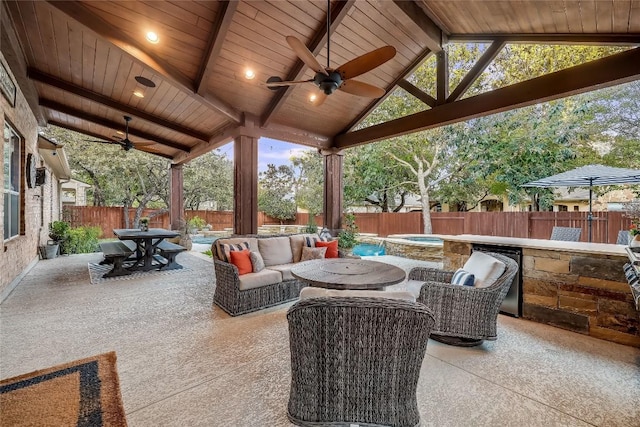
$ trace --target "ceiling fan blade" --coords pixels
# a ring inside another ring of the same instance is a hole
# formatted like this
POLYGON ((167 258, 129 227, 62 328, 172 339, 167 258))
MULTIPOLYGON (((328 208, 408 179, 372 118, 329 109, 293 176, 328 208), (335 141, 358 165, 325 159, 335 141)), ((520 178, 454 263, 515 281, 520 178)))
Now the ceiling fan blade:
POLYGON ((110 144, 119 144, 121 143, 117 141, 107 140, 83 140, 86 142, 90 142, 110 144))
POLYGON ((351 80, 346 80, 338 89, 345 92, 355 95, 365 97, 374 98, 378 98, 382 97, 386 93, 384 89, 365 83, 359 81, 351 80))
POLYGON ((335 70, 340 73, 343 80, 352 78, 361 75, 385 63, 394 57, 396 53, 396 49, 391 46, 385 46, 358 57, 344 64, 335 70))
POLYGON ((154 145, 157 143, 150 141, 141 141, 139 142, 132 142, 134 146, 147 146, 154 145))
POLYGON ((286 40, 289 45, 299 58, 310 68, 315 72, 319 72, 327 75, 326 70, 320 64, 314 56, 308 49, 300 40, 293 36, 287 36, 286 40))

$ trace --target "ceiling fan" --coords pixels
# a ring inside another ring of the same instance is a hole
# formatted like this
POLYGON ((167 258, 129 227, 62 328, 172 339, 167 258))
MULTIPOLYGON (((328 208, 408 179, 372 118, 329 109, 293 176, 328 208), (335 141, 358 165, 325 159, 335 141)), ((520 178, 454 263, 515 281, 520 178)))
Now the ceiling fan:
POLYGON ((132 142, 129 138, 129 122, 133 119, 129 116, 123 116, 125 123, 125 137, 121 138, 117 135, 112 135, 114 139, 96 140, 86 140, 89 142, 94 142, 110 144, 117 144, 121 146, 126 152, 133 148, 137 148, 140 146, 154 145, 156 142, 132 142))
POLYGON ((362 97, 377 98, 381 97, 385 94, 385 90, 373 85, 351 79, 367 72, 383 64, 393 58, 397 50, 391 46, 384 46, 356 58, 334 69, 330 67, 330 0, 327 0, 327 66, 323 67, 305 45, 300 40, 293 36, 287 36, 286 40, 290 47, 303 62, 316 73, 313 79, 293 81, 283 81, 279 76, 272 76, 266 81, 267 87, 273 90, 277 90, 283 87, 305 83, 312 83, 322 91, 316 95, 315 105, 319 105, 323 103, 327 96, 338 90, 362 97))

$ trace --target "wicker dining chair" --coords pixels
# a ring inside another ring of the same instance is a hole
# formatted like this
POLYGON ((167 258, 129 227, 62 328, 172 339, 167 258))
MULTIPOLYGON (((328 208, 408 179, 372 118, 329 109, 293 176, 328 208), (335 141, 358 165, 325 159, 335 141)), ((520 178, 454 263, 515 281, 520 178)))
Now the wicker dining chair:
POLYGON ((581 232, 581 228, 564 227, 554 226, 551 235, 550 240, 565 241, 572 241, 576 242, 580 240, 581 232))
POLYGON ((434 323, 434 316, 424 305, 411 301, 374 297, 332 297, 305 298, 293 305, 287 313, 289 328, 291 359, 291 387, 288 405, 288 419, 298 426, 341 426, 355 424, 362 426, 419 426, 420 416, 417 406, 416 389, 430 331, 434 323))
POLYGON ((495 282, 487 287, 476 287, 451 284, 454 272, 432 268, 418 267, 412 269, 408 276, 409 281, 421 282, 417 301, 425 305, 433 311, 436 321, 430 336, 433 339, 447 344, 461 346, 473 346, 480 345, 485 340, 497 340, 497 317, 502 303, 508 291, 519 268, 516 261, 502 254, 487 252, 487 254, 503 262, 506 266, 504 271, 495 282))
POLYGON ((629 245, 632 236, 628 230, 620 230, 618 233, 616 244, 623 245, 629 245))

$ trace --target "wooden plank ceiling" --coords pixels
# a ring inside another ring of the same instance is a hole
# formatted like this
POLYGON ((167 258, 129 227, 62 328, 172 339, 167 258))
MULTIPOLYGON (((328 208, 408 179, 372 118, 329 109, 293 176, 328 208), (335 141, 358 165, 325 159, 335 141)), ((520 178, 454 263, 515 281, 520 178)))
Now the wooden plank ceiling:
MULTIPOLYGON (((182 162, 222 145, 237 135, 268 136, 320 148, 345 147, 367 142, 365 136, 351 137, 353 126, 382 101, 336 91, 319 107, 307 101, 315 86, 305 83, 273 92, 264 83, 271 75, 294 80, 311 79, 315 74, 299 60, 284 38, 293 35, 306 44, 321 64, 327 65, 326 4, 324 0, 302 1, 97 1, 57 2, 4 0, 1 23, 10 24, 2 38, 17 41, 11 48, 24 62, 25 73, 36 94, 34 107, 43 121, 82 132, 93 138, 118 139, 124 127, 123 115, 131 116, 130 140, 156 142, 139 148, 182 162), (154 81, 156 88, 143 88, 134 80, 137 75, 154 81), (157 33, 160 41, 154 45, 144 39, 149 30, 157 33), (244 75, 248 67, 257 75, 250 81, 244 75), (133 96, 135 89, 144 89, 144 99, 133 96)), ((388 44, 397 50, 395 58, 356 79, 391 91, 398 84, 413 91, 404 79, 432 53, 440 52, 443 41, 477 40, 620 43, 636 46, 640 43, 640 0, 512 1, 435 1, 331 0, 330 66, 334 68, 370 51, 388 44)), ((436 110, 443 101, 415 92, 436 110)), ((371 139, 394 133, 393 124, 371 139)), ((607 77, 622 80, 628 75, 607 77)))

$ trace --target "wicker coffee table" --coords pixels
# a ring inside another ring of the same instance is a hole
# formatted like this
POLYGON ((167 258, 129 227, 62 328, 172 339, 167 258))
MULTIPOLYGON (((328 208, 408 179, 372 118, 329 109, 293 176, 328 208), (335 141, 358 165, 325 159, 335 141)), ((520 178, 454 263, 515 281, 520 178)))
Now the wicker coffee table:
POLYGON ((384 287, 402 282, 406 277, 405 271, 399 267, 381 262, 359 259, 339 259, 325 259, 306 261, 295 265, 291 270, 293 276, 308 283, 312 286, 332 289, 371 290, 382 290, 384 287))

